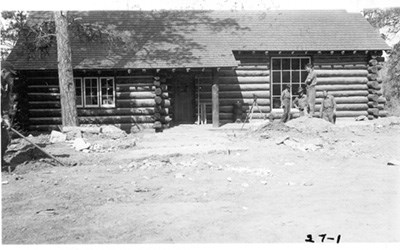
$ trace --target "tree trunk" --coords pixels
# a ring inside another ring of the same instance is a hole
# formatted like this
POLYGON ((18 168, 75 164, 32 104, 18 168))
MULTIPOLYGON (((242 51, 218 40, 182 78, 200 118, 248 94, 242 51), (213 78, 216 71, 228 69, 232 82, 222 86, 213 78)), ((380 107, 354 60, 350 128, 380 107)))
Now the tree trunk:
POLYGON ((71 54, 71 48, 68 31, 68 25, 67 16, 66 12, 59 11, 55 11, 54 16, 56 28, 57 45, 58 63, 58 71, 60 90, 61 111, 62 119, 62 126, 77 126, 79 125, 77 113, 76 102, 75 84, 73 78, 73 74, 71 54))

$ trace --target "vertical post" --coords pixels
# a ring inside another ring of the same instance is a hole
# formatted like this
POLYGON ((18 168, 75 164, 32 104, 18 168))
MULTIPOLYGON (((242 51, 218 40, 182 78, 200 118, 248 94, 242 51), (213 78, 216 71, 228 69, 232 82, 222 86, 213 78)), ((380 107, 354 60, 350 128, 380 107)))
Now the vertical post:
POLYGON ((212 92, 212 117, 213 127, 219 127, 219 95, 218 76, 219 72, 215 70, 213 70, 212 79, 213 79, 212 92))

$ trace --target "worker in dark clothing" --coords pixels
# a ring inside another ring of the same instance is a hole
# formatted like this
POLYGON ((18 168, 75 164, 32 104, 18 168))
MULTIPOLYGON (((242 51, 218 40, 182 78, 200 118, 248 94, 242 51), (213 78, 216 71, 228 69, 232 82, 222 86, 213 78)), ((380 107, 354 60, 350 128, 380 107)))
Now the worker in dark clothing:
POLYGON ((288 85, 286 85, 284 90, 281 95, 281 106, 284 110, 281 120, 281 122, 282 122, 286 123, 290 118, 290 100, 291 102, 290 86, 288 85))
POLYGON ((2 169, 8 165, 4 160, 4 155, 10 142, 9 130, 11 127, 10 114, 11 106, 12 108, 11 101, 11 93, 14 80, 14 76, 16 75, 13 65, 5 61, 1 63, 1 163, 2 169))
POLYGON ((323 91, 323 99, 321 104, 320 113, 320 117, 323 119, 332 123, 335 123, 335 119, 336 109, 337 108, 335 100, 333 96, 329 94, 328 93, 327 91, 323 91))
POLYGON ((310 63, 308 63, 305 67, 305 68, 308 73, 308 75, 305 81, 306 86, 307 90, 308 107, 310 116, 313 117, 315 110, 316 89, 317 79, 317 75, 312 64, 310 63))
POLYGON ((293 103, 295 108, 298 108, 300 112, 300 116, 304 116, 308 114, 307 110, 308 106, 307 97, 304 92, 305 92, 303 88, 300 87, 298 93, 298 97, 296 97, 293 103))

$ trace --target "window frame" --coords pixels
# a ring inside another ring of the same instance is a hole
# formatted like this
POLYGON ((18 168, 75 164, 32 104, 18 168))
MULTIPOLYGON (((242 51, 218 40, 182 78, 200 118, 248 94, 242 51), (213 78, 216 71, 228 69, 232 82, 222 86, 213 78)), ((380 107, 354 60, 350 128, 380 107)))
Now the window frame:
POLYGON ((99 86, 100 95, 99 98, 100 99, 99 101, 100 107, 109 108, 115 108, 116 104, 116 93, 115 82, 115 78, 113 77, 99 77, 99 82, 98 80, 99 86), (112 80, 112 88, 113 92, 112 96, 113 100, 113 104, 103 104, 102 101, 102 95, 103 97, 102 88, 102 82, 101 84, 102 79, 108 80, 112 80))
POLYGON ((80 80, 81 97, 81 104, 76 104, 77 108, 81 108, 84 107, 84 102, 83 104, 84 100, 83 100, 84 98, 83 79, 82 77, 74 77, 75 91, 75 96, 76 94, 77 85, 75 80, 80 80))
POLYGON ((100 93, 99 86, 99 78, 97 77, 84 77, 83 83, 84 91, 84 100, 83 107, 88 108, 93 108, 100 107, 99 98, 100 93), (97 103, 99 104, 93 105, 87 105, 86 102, 86 79, 96 79, 97 83, 97 103))
MULTIPOLYGON (((277 95, 274 95, 273 89, 274 87, 274 72, 280 72, 280 78, 279 82, 280 86, 287 84, 282 82, 283 75, 283 71, 289 71, 290 73, 290 82, 292 98, 291 98, 290 102, 291 108, 293 105, 293 97, 297 96, 297 93, 293 95, 292 80, 292 71, 293 73, 292 64, 292 59, 308 59, 311 64, 312 60, 311 56, 272 56, 270 60, 270 66, 271 64, 270 71, 270 99, 271 111, 278 111, 282 109, 280 108, 274 108, 273 101, 274 97, 276 98, 277 95), (279 70, 274 70, 273 67, 273 60, 275 59, 280 59, 281 61, 281 65, 279 70), (289 69, 283 69, 282 60, 283 59, 290 59, 290 65, 289 69)), ((301 81, 301 71, 304 71, 304 69, 300 68, 299 71, 300 72, 299 77, 299 83, 295 82, 295 84, 305 85, 303 81, 301 81)), ((279 95, 279 99, 282 93, 282 88, 279 95)), ((297 110, 298 109, 292 108, 293 111, 297 110)), ((300 67, 301 65, 301 60, 300 62, 300 67)))

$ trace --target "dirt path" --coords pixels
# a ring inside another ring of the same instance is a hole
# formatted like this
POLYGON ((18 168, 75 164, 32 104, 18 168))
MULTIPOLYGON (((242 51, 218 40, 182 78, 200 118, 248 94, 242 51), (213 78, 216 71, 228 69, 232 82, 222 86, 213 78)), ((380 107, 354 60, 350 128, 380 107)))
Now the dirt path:
POLYGON ((162 134, 144 133, 125 137, 125 142, 136 140, 136 146, 107 153, 88 153, 76 152, 66 144, 47 145, 46 149, 56 155, 64 155, 63 161, 80 162, 76 167, 53 167, 47 159, 20 164, 12 175, 2 173, 2 181, 9 181, 2 188, 2 232, 4 244, 69 243, 176 243, 294 242, 302 243, 308 234, 312 234, 315 241, 321 240, 316 236, 325 233, 336 240, 340 233, 342 242, 400 242, 400 194, 400 166, 388 166, 387 162, 400 154, 399 125, 384 126, 380 125, 352 126, 343 122, 338 130, 310 135, 293 131, 282 131, 270 129, 254 132, 225 129, 213 130, 207 127, 184 126, 171 129, 162 134), (306 152, 293 146, 299 142, 322 146, 306 152), (292 143, 277 145, 277 140, 287 135, 292 143))

